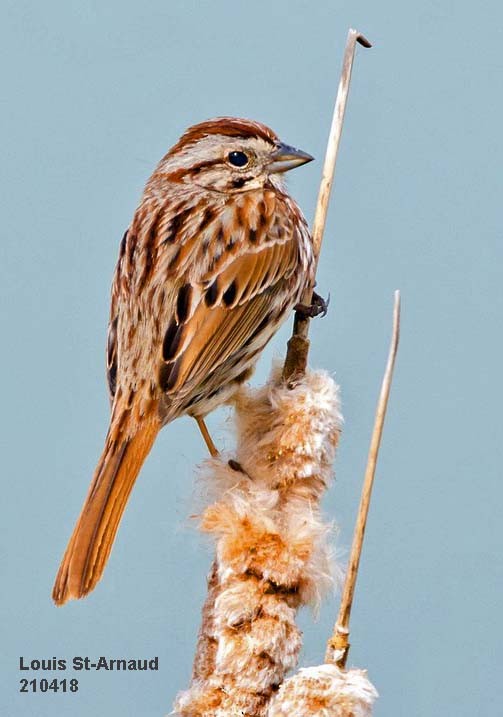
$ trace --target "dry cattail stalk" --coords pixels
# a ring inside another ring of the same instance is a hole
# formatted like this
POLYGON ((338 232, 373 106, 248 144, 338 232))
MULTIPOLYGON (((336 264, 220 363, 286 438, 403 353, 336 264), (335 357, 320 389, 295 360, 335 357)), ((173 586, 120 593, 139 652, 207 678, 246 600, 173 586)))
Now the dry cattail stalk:
MULTIPOLYGON (((342 69, 333 113, 314 218, 312 230, 313 243, 316 265, 319 260, 330 196, 334 179, 337 157, 342 131, 346 106, 349 90, 354 56, 357 43, 367 48, 371 48, 371 43, 360 33, 350 28, 348 33, 342 65, 342 69)), ((309 347, 308 333, 310 321, 309 317, 296 311, 292 336, 288 343, 288 348, 283 371, 284 380, 290 381, 306 370, 309 347)), ((301 301, 308 306, 312 303, 313 292, 312 288, 308 288, 301 301)))
POLYGON ((219 499, 202 514, 202 529, 216 538, 216 556, 210 579, 191 687, 177 697, 176 713, 184 717, 228 717, 232 715, 266 716, 270 699, 282 683, 287 672, 296 665, 301 643, 300 631, 295 623, 296 610, 302 605, 317 605, 332 581, 327 535, 331 528, 321 519, 319 501, 329 482, 341 424, 337 387, 329 375, 321 371, 307 373, 292 390, 281 383, 281 370, 277 369, 268 385, 257 390, 243 389, 236 400, 237 460, 242 470, 236 470, 221 458, 208 460, 205 481, 211 481, 219 499))
POLYGON ((349 624, 357 576, 365 532, 379 450, 391 386, 400 333, 400 293, 397 289, 394 296, 393 321, 392 334, 386 367, 378 401, 361 496, 348 565, 346 578, 342 595, 338 616, 333 633, 327 644, 325 659, 341 668, 345 667, 350 644, 349 639, 349 624))

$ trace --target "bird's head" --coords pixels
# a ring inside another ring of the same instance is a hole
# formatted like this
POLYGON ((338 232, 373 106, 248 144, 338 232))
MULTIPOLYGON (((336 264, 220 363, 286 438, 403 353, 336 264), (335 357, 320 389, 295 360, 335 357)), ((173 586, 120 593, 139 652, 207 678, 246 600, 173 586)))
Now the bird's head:
POLYGON ((212 190, 227 193, 241 192, 260 188, 269 183, 277 186, 281 185, 281 175, 285 172, 310 161, 314 158, 305 152, 283 143, 272 130, 261 123, 245 119, 222 117, 203 122, 189 128, 171 149, 161 162, 156 171, 172 181, 190 183, 212 190))

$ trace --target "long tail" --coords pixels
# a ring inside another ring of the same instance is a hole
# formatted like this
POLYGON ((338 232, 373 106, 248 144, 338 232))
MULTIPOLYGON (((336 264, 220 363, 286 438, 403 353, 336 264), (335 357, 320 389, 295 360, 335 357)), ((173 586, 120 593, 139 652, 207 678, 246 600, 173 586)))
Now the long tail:
POLYGON ((114 439, 109 432, 102 455, 98 464, 85 502, 62 560, 55 582, 52 594, 53 599, 57 605, 62 605, 69 600, 81 598, 93 590, 101 577, 113 545, 119 524, 135 481, 143 463, 151 448, 160 427, 160 423, 150 421, 139 427, 135 434, 128 438, 114 439))

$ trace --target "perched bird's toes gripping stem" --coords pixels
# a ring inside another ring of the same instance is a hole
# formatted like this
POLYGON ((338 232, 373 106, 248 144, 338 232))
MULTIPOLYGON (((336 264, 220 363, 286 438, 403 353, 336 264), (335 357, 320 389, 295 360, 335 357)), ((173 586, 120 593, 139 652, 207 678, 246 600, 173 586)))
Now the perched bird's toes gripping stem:
POLYGON ((313 292, 311 304, 310 306, 300 303, 294 306, 295 311, 301 314, 302 318, 314 318, 320 315, 324 317, 327 313, 330 300, 330 293, 326 300, 315 292, 313 292))
POLYGON ((239 462, 231 458, 228 462, 229 467, 234 471, 238 472, 242 472, 241 473, 249 478, 249 474, 245 471, 239 462))

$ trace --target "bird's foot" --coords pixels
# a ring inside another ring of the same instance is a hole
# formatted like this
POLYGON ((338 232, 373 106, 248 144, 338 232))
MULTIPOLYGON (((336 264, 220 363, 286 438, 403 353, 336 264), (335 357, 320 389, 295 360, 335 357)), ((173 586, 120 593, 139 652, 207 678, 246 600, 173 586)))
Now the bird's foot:
POLYGON ((311 304, 310 306, 300 303, 295 305, 294 310, 302 316, 302 318, 314 318, 320 315, 324 317, 327 313, 330 300, 330 296, 329 294, 326 300, 315 292, 313 292, 311 304))
POLYGON ((241 473, 249 478, 250 477, 246 471, 243 468, 239 462, 231 458, 228 462, 229 467, 234 471, 238 472, 242 472, 241 473))

